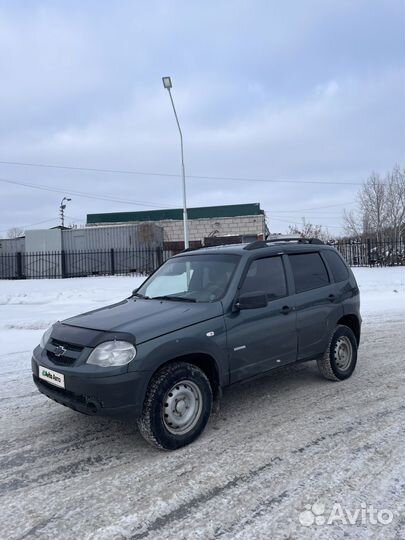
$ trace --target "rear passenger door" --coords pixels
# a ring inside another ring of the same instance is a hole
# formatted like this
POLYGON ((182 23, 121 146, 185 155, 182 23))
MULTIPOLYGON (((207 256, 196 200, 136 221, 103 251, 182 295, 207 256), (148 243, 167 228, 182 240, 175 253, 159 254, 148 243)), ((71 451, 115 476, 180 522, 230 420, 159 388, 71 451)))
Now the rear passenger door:
POLYGON ((350 282, 350 276, 348 268, 342 258, 334 248, 324 249, 320 253, 324 259, 333 278, 335 283, 335 289, 334 293, 336 296, 336 301, 345 303, 348 299, 350 302, 353 297, 353 286, 350 282))
POLYGON ((298 346, 298 360, 304 360, 316 357, 325 351, 329 341, 331 333, 343 312, 342 305, 337 300, 335 285, 332 281, 325 264, 319 252, 289 254, 289 261, 295 285, 295 303, 297 318, 298 346))
POLYGON ((267 371, 273 368, 296 360, 297 350, 297 343, 294 307, 290 300, 284 264, 282 256, 276 256, 256 259, 251 262, 243 279, 238 294, 252 293, 261 291, 266 293, 268 302, 267 306, 253 309, 246 309, 228 313, 225 317, 230 358, 231 382, 242 380, 267 371))

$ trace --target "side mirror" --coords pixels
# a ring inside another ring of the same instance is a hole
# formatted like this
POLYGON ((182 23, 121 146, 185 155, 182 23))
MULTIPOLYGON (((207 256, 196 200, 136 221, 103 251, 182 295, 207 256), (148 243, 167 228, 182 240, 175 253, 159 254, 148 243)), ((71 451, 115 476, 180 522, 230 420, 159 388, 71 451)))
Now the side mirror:
POLYGON ((235 308, 239 310, 248 309, 252 309, 266 307, 268 303, 266 293, 263 291, 257 291, 255 292, 251 292, 240 295, 238 299, 235 304, 235 308))
POLYGON ((136 294, 139 289, 139 287, 135 289, 132 291, 132 296, 136 294))

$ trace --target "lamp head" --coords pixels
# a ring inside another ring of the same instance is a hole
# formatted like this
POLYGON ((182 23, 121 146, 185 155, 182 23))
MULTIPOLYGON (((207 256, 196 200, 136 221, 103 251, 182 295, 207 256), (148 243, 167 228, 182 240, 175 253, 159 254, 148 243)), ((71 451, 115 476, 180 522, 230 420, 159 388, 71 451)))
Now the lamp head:
POLYGON ((164 77, 162 77, 163 84, 164 88, 169 90, 170 88, 171 90, 172 86, 171 78, 168 76, 164 77))

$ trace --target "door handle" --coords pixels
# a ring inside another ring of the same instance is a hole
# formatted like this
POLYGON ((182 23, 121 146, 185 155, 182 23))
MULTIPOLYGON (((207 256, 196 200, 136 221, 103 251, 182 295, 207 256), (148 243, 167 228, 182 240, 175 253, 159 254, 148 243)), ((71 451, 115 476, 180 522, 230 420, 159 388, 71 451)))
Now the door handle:
POLYGON ((286 305, 284 306, 280 309, 280 313, 285 314, 283 315, 288 315, 293 309, 292 307, 286 305))
POLYGON ((330 294, 328 297, 328 298, 330 302, 334 302, 336 300, 336 296, 334 294, 330 294))

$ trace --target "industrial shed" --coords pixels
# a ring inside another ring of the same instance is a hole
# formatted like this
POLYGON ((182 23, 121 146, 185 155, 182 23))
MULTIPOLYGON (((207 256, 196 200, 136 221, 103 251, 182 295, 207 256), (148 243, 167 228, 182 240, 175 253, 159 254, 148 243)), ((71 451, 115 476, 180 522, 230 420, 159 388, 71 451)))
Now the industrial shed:
POLYGON ((68 251, 87 250, 135 248, 154 247, 162 246, 163 242, 163 228, 157 225, 148 223, 141 223, 137 224, 121 224, 114 226, 87 227, 75 229, 70 229, 62 230, 62 246, 63 250, 68 251))
POLYGON ((0 279, 51 277, 76 277, 80 276, 136 273, 147 274, 161 264, 163 255, 163 228, 153 224, 143 223, 91 228, 69 229, 62 227, 40 230, 28 230, 25 237, 17 241, 1 240, 0 263, 0 279))
POLYGON ((25 238, 23 235, 22 237, 10 239, 9 238, 5 239, 0 239, 0 254, 12 253, 21 252, 25 251, 25 238))
MULTIPOLYGON (((188 208, 188 223, 190 243, 198 243, 202 244, 209 243, 206 239, 211 238, 224 238, 228 237, 253 239, 264 238, 267 232, 264 210, 260 209, 260 203, 248 203, 244 204, 188 208)), ((132 223, 147 223, 161 226, 164 231, 164 239, 167 247, 170 247, 170 243, 183 243, 183 209, 165 209, 163 210, 151 210, 132 212, 123 212, 92 214, 87 214, 87 227, 99 227, 105 225, 116 225, 132 223)))

